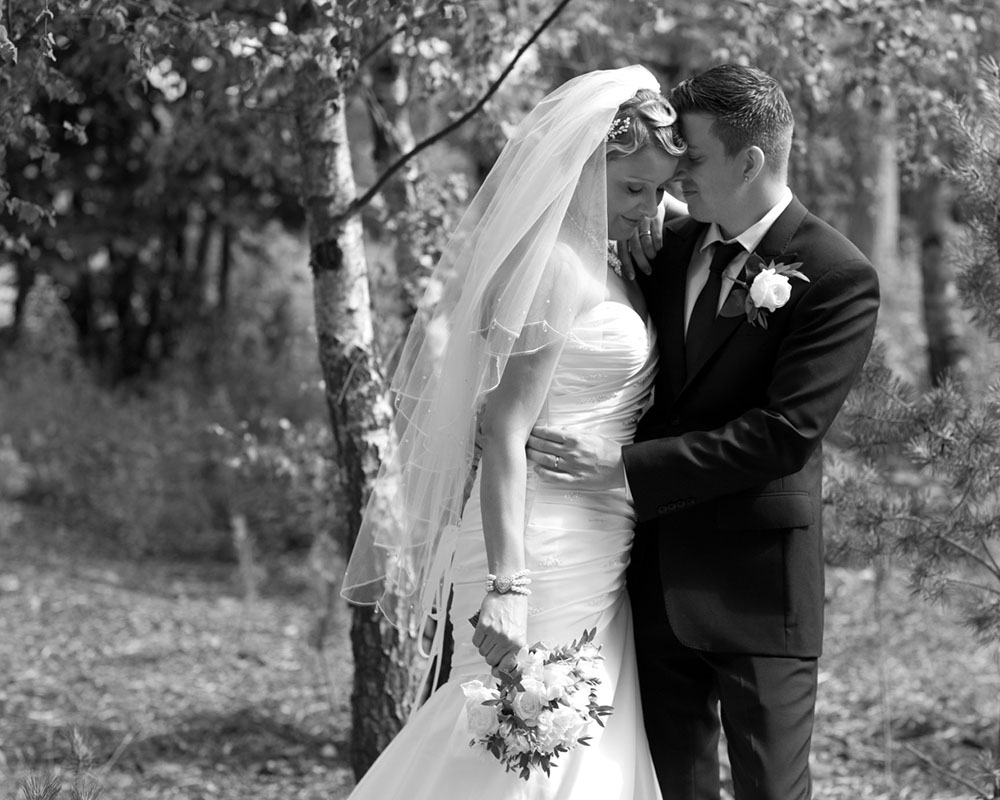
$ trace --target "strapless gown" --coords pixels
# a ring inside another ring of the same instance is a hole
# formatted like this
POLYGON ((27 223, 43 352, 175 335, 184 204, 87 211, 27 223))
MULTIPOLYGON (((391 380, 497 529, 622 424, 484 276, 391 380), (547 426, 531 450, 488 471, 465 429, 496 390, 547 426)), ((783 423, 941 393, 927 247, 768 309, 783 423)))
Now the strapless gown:
MULTIPOLYGON (((355 788, 350 800, 466 800, 659 800, 660 796, 643 726, 635 663, 631 614, 624 584, 635 517, 624 490, 569 491, 529 472, 525 547, 531 578, 527 640, 567 644, 594 627, 603 658, 599 702, 615 707, 604 728, 590 724, 591 746, 581 746, 558 757, 549 777, 535 771, 527 782, 504 770, 499 762, 478 748, 470 749, 461 684, 476 677, 490 683, 490 669, 471 642, 473 630, 468 620, 480 607, 487 568, 477 482, 464 513, 454 561, 453 654, 450 677, 412 717, 355 788)), ((657 362, 653 331, 630 306, 608 300, 579 316, 559 360, 542 419, 546 424, 582 429, 626 444, 632 440, 637 422, 648 401, 657 362)))

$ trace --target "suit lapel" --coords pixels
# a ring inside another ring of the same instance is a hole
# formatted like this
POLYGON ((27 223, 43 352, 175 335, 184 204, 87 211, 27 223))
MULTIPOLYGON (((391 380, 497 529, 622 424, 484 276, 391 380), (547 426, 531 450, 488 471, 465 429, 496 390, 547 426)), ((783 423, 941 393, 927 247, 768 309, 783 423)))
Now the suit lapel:
MULTIPOLYGON (((794 234, 807 214, 805 207, 795 197, 767 232, 754 252, 767 262, 787 255, 787 249, 794 234)), ((698 359, 694 365, 688 365, 684 385, 673 393, 675 398, 685 390, 711 359, 714 355, 746 320, 743 314, 731 317, 719 317, 713 324, 705 346, 701 348, 698 359)), ((681 323, 683 327, 683 296, 681 306, 681 323)), ((683 364, 684 351, 681 347, 681 363, 683 364)), ((741 279, 746 278, 743 272, 741 279)))
POLYGON ((772 259, 787 256, 787 251, 792 238, 808 213, 806 209, 798 199, 793 197, 792 201, 768 231, 755 251, 766 262, 772 259))

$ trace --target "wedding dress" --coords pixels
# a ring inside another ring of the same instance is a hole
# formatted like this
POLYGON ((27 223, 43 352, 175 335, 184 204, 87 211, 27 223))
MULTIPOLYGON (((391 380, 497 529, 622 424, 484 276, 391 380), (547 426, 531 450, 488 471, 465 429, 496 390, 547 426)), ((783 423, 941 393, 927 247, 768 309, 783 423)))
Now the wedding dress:
MULTIPOLYGON (((477 480, 464 513, 454 558, 453 657, 449 680, 420 708, 358 784, 350 800, 466 800, 657 800, 660 796, 642 722, 625 573, 633 534, 634 516, 624 490, 570 491, 529 472, 524 544, 532 579, 527 633, 529 643, 568 644, 593 627, 603 658, 599 702, 615 707, 604 728, 590 724, 591 745, 578 747, 555 760, 550 777, 534 770, 528 782, 505 770, 495 758, 470 744, 462 684, 475 678, 491 684, 490 669, 470 640, 474 631, 467 619, 480 609, 487 569, 477 480)), ((606 299, 578 316, 564 346, 547 397, 542 423, 599 434, 623 444, 632 441, 637 421, 649 399, 655 368, 654 330, 628 305, 606 299)))

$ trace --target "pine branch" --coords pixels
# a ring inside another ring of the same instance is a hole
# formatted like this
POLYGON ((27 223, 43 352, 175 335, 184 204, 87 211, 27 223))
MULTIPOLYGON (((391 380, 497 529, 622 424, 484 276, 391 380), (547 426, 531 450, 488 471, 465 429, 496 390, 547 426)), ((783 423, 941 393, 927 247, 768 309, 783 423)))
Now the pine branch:
POLYGON ((1000 588, 993 587, 973 582, 946 576, 942 576, 941 579, 944 584, 951 586, 958 586, 975 590, 1000 597, 1000 588))
POLYGON ((977 537, 992 567, 991 571, 996 575, 1000 577, 1000 564, 990 548, 985 536, 981 535, 977 537))
POLYGON ((981 796, 982 787, 976 785, 962 777, 939 765, 932 759, 908 743, 903 743, 906 748, 917 757, 938 773, 955 781, 981 796))

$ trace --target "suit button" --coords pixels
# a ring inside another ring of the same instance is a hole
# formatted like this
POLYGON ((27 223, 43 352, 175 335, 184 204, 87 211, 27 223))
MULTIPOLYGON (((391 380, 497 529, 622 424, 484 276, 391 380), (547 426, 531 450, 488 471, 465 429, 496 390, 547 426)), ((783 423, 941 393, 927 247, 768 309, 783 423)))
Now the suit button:
POLYGON ((669 509, 666 505, 662 505, 657 508, 658 513, 662 514, 666 513, 669 509))
POLYGON ((679 426, 681 423, 681 418, 676 415, 669 418, 669 424, 673 426, 679 426))

